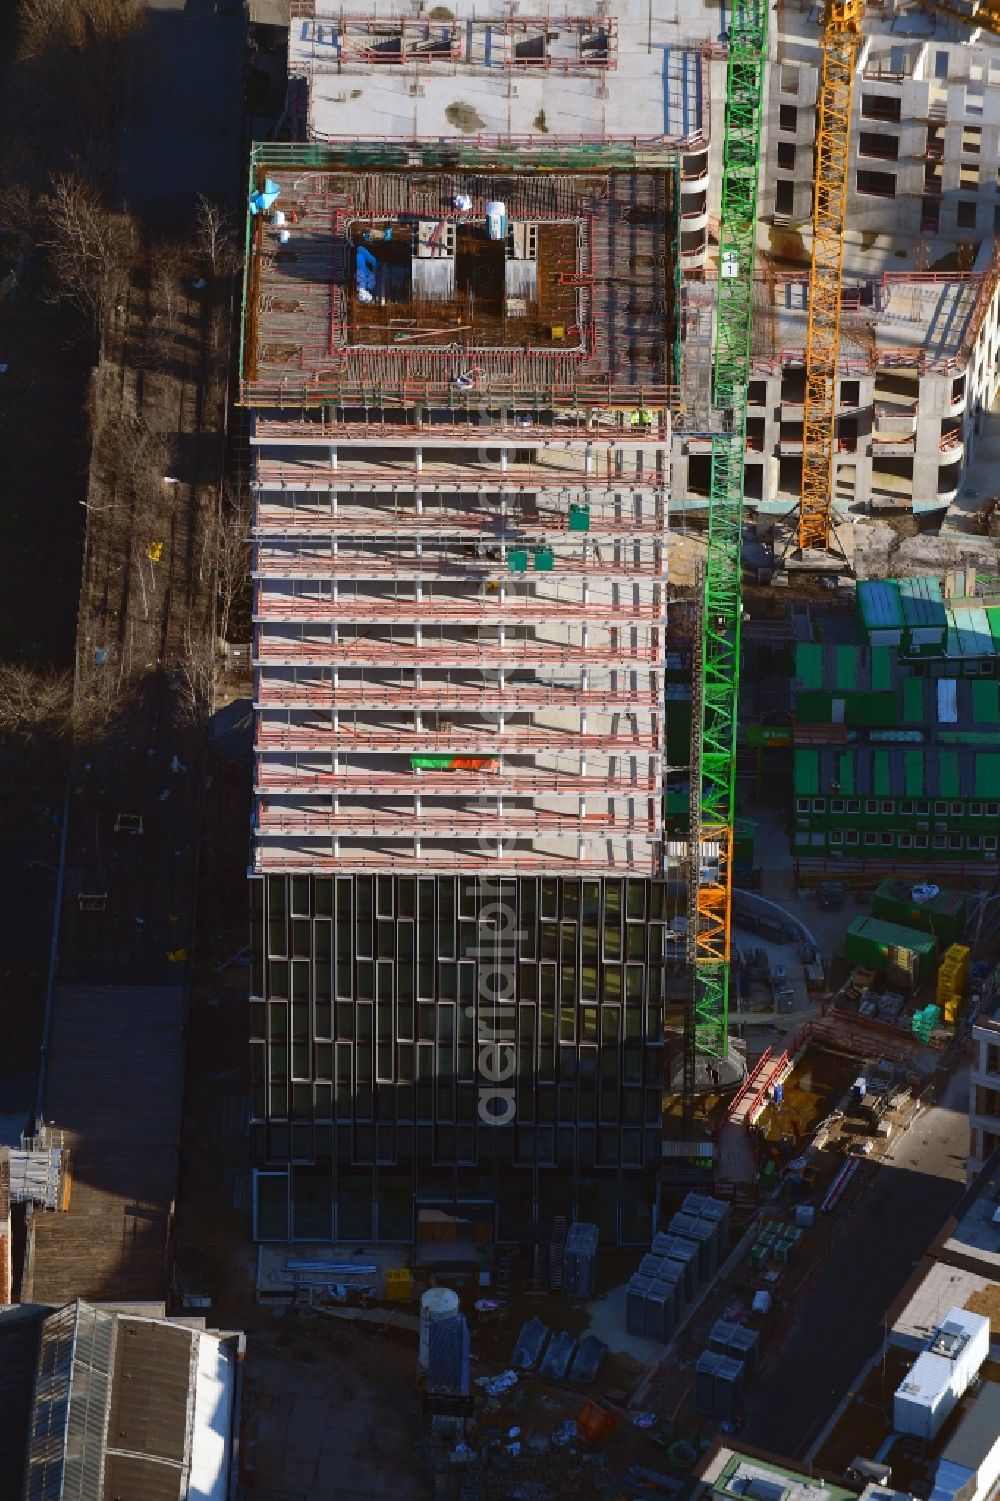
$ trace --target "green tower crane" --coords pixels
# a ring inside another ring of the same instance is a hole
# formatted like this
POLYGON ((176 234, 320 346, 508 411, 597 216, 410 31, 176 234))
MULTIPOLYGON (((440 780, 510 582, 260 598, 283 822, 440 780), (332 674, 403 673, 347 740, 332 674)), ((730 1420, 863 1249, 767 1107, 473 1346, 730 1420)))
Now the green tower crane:
POLYGON ((690 779, 690 829, 688 891, 688 949, 691 973, 685 1031, 683 1087, 686 1117, 693 1107, 697 1054, 723 1059, 728 1056, 731 900, 741 613, 741 559, 745 445, 757 215, 768 16, 767 0, 744 0, 733 10, 729 39, 713 386, 713 406, 709 524, 699 636, 700 665, 695 663, 690 779))

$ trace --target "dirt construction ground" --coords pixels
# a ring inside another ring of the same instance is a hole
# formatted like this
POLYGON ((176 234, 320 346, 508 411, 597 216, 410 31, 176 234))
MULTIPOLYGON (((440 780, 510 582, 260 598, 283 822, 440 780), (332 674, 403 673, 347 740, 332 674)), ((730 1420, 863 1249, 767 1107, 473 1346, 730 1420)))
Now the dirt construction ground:
POLYGON ((290 1311, 279 1314, 258 1313, 259 1322, 248 1335, 245 1373, 244 1472, 247 1501, 256 1496, 293 1501, 420 1501, 429 1495, 419 1455, 419 1410, 414 1389, 416 1353, 412 1340, 404 1347, 362 1325, 359 1331, 316 1313, 290 1311))

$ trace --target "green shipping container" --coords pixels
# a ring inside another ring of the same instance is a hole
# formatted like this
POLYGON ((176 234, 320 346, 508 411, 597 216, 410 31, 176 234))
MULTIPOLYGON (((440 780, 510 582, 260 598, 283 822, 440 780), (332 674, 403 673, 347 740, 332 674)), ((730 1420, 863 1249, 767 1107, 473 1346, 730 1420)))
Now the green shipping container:
POLYGON ((861 917, 852 922, 847 932, 845 950, 848 963, 862 965, 884 975, 888 984, 895 989, 914 990, 932 978, 938 953, 938 941, 933 935, 887 922, 874 917, 861 917))
POLYGON ((942 950, 961 939, 966 927, 966 896, 960 892, 942 889, 935 897, 920 903, 914 902, 911 895, 913 882, 890 878, 881 883, 872 896, 872 915, 898 925, 932 933, 937 937, 942 950))

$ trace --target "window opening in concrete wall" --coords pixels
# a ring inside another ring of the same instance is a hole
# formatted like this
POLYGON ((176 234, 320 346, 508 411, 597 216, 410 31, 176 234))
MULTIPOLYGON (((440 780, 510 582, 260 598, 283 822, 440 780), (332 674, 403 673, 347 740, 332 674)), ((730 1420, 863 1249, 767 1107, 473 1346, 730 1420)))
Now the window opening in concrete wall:
POLYGON ((887 160, 897 160, 899 155, 899 138, 890 132, 870 132, 862 131, 859 135, 859 144, 858 149, 860 155, 887 160))
POLYGON ((897 122, 901 121, 901 101, 899 97, 870 93, 862 93, 861 104, 861 117, 897 122))
POLYGON ((893 198, 896 194, 896 177, 893 173, 858 170, 857 175, 857 188, 858 194, 893 198))

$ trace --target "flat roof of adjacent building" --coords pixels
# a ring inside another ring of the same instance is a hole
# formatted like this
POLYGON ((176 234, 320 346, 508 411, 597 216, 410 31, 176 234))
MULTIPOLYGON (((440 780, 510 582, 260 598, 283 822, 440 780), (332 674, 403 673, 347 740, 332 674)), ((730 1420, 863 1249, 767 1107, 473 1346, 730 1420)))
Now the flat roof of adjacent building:
POLYGON ((942 1452, 940 1460, 961 1466, 973 1472, 977 1471, 983 1460, 996 1446, 1000 1432, 1000 1383, 986 1382, 942 1452))
POLYGON ((1000 1286, 989 1276, 937 1261, 926 1264, 926 1271, 893 1321, 888 1336, 890 1343, 915 1353, 924 1348, 931 1335, 942 1324, 953 1307, 959 1307, 991 1319, 993 1330, 1000 1337, 1000 1286))
POLYGON ((230 1494, 240 1336, 200 1329, 185 1321, 133 1317, 115 1307, 91 1305, 78 1300, 57 1310, 48 1310, 40 1327, 32 1393, 30 1375, 26 1494, 30 1501, 44 1501, 71 1486, 78 1501, 110 1501, 119 1497, 142 1497, 144 1501, 225 1501, 230 1494))
POLYGON ((831 1483, 825 1479, 818 1480, 783 1463, 775 1457, 765 1457, 751 1449, 738 1450, 719 1441, 717 1448, 709 1452, 698 1474, 698 1479, 712 1490, 715 1495, 738 1498, 742 1501, 804 1501, 850 1501, 858 1492, 831 1483))
MULTIPOLYGON (((921 273, 891 273, 881 280, 855 278, 853 284, 860 289, 864 279, 873 289, 874 305, 862 303, 857 312, 846 314, 841 328, 840 374, 859 375, 877 365, 881 368, 901 367, 957 373, 953 363, 963 355, 976 328, 976 317, 984 277, 954 272, 955 280, 924 279, 921 273)), ((807 301, 808 273, 805 269, 780 281, 773 290, 773 317, 758 317, 754 345, 754 367, 775 372, 783 364, 803 364, 808 318, 807 301)), ((851 289, 845 279, 845 293, 851 289)))
POLYGON ((892 351, 919 350, 927 363, 950 360, 958 356, 967 340, 980 293, 980 282, 957 278, 952 282, 918 279, 919 274, 912 280, 882 282, 880 305, 875 322, 876 358, 882 360, 892 351))
POLYGON ((1000 753, 966 748, 948 750, 920 745, 909 747, 796 748, 794 755, 794 790, 797 795, 819 795, 840 797, 869 796, 1000 800, 1000 753))
POLYGON ((23 1501, 23 1486, 28 1424, 31 1409, 33 1381, 42 1321, 47 1309, 36 1305, 16 1305, 0 1310, 0 1472, 0 1501, 23 1501))
POLYGON ((69 1156, 70 1184, 60 1213, 36 1215, 33 1295, 38 1301, 59 1304, 74 1296, 127 1300, 162 1299, 165 1293, 168 1225, 175 1194, 183 1089, 185 993, 182 987, 59 985, 55 993, 44 1101, 44 1117, 59 1133, 69 1156))
POLYGON ((934 1244, 934 1253, 938 1258, 972 1269, 981 1269, 996 1280, 1000 1280, 1000 1149, 989 1158, 961 1201, 950 1225, 934 1244))
POLYGON ((506 0, 452 0, 445 14, 415 16, 408 0, 386 0, 377 8, 345 13, 335 0, 316 0, 314 16, 293 16, 289 44, 289 74, 309 79, 309 134, 317 140, 357 137, 367 128, 383 139, 462 139, 480 134, 537 139, 619 137, 698 144, 708 119, 706 60, 698 42, 718 42, 719 17, 689 3, 668 14, 620 5, 515 10, 506 0))

